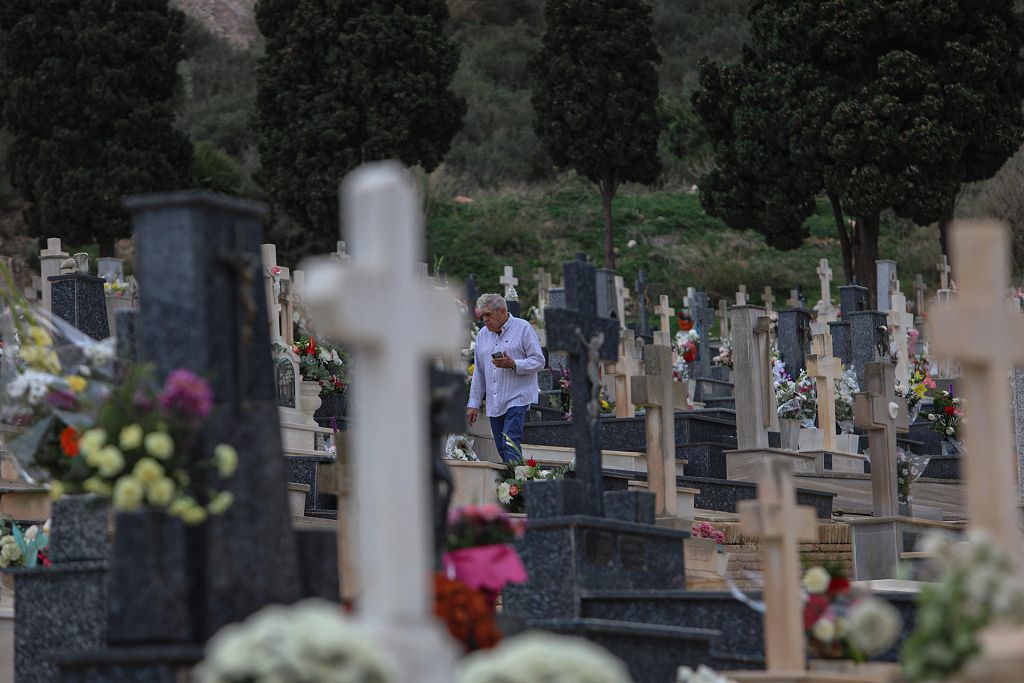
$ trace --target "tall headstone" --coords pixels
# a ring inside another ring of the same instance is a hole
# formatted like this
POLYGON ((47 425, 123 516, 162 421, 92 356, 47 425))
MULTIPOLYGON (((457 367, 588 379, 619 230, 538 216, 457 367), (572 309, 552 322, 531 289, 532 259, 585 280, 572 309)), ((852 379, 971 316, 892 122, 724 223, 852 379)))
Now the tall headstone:
POLYGON ((647 337, 650 333, 647 308, 648 308, 647 282, 645 269, 640 268, 637 279, 634 284, 634 288, 637 294, 637 304, 639 311, 639 325, 637 329, 640 336, 647 337))
POLYGON ((836 422, 834 388, 835 383, 842 375, 841 361, 833 355, 831 334, 814 335, 812 342, 813 354, 807 357, 807 374, 814 379, 816 388, 818 424, 823 436, 822 448, 826 451, 835 451, 837 446, 836 441, 836 422))
POLYGON ((894 279, 890 294, 891 308, 888 314, 887 319, 896 350, 896 359, 895 378, 904 390, 908 387, 911 373, 910 356, 912 352, 909 346, 909 332, 914 326, 914 315, 908 312, 906 298, 899 290, 899 281, 894 279))
POLYGON ((776 411, 774 390, 771 373, 770 322, 761 307, 751 306, 730 308, 733 337, 737 440, 739 450, 765 449, 769 447, 768 432, 772 425, 772 416, 776 411))
POLYGON ((898 514, 897 457, 896 433, 906 433, 908 429, 908 417, 906 399, 894 395, 895 373, 892 364, 885 362, 873 362, 866 365, 865 372, 866 382, 864 391, 855 395, 854 411, 856 427, 868 431, 871 466, 873 513, 875 517, 889 517, 898 514))
POLYGON ((674 318, 676 312, 675 309, 669 306, 669 300, 668 296, 663 294, 659 298, 659 304, 655 308, 655 314, 660 318, 660 327, 659 331, 655 333, 655 343, 666 346, 671 347, 674 335, 671 322, 674 318))
POLYGON ((676 472, 673 369, 671 348, 665 345, 655 344, 645 346, 643 350, 645 375, 632 377, 632 391, 635 403, 645 406, 648 489, 655 494, 655 513, 657 517, 673 518, 678 516, 676 472))
POLYGON ((601 516, 603 511, 603 480, 600 449, 600 418, 597 375, 597 365, 600 360, 616 360, 619 335, 619 321, 597 315, 596 268, 579 258, 563 265, 563 280, 566 291, 566 308, 549 308, 545 312, 549 349, 567 354, 572 382, 570 387, 573 409, 573 439, 576 449, 576 477, 583 485, 586 498, 582 508, 586 514, 601 516))
POLYGON ((48 277, 51 300, 50 304, 52 313, 94 339, 101 340, 110 336, 110 332, 103 279, 82 272, 74 272, 67 274, 48 277))
POLYGON ((701 377, 708 376, 711 366, 710 331, 715 319, 715 312, 710 306, 707 294, 703 290, 698 290, 693 294, 691 311, 698 335, 697 366, 696 376, 701 377))
POLYGON ((40 272, 42 287, 42 301, 45 309, 52 311, 51 286, 49 278, 61 274, 60 265, 69 255, 62 250, 60 238, 47 238, 47 247, 40 252, 40 272))
POLYGON ((891 309, 891 301, 890 299, 892 288, 891 282, 897 271, 897 262, 890 260, 878 260, 876 263, 876 310, 887 311, 891 309))
POLYGON ((598 312, 600 316, 610 318, 617 318, 617 296, 614 271, 606 269, 598 269, 596 272, 596 287, 598 306, 598 312))
POLYGON ((864 372, 867 363, 883 360, 889 360, 889 339, 887 327, 887 315, 878 311, 861 311, 850 314, 851 364, 858 379, 858 386, 864 387, 865 376, 864 372))
POLYGON ((363 165, 345 179, 342 189, 343 229, 352 249, 352 264, 342 266, 320 265, 307 271, 307 301, 330 335, 343 341, 354 351, 353 382, 361 392, 352 417, 360 426, 349 438, 354 460, 355 488, 361 497, 355 532, 361 592, 357 615, 379 638, 399 670, 398 679, 442 683, 453 678, 454 654, 447 636, 432 614, 430 576, 432 563, 427 410, 427 364, 432 357, 454 353, 464 342, 463 321, 451 297, 416 277, 415 265, 425 243, 421 204, 413 183, 404 168, 393 161, 363 165), (395 335, 393 321, 396 315, 421 334, 395 335), (388 459, 375 457, 384 452, 392 454, 388 459))
POLYGON ((854 284, 839 287, 840 297, 840 311, 842 321, 849 322, 848 316, 853 313, 868 310, 869 302, 869 293, 867 288, 854 284))
POLYGON ((817 315, 817 321, 820 323, 828 323, 836 320, 836 313, 831 298, 831 280, 833 273, 829 265, 827 258, 822 258, 816 271, 819 276, 820 286, 820 298, 814 309, 817 315))
POLYGON ((479 296, 479 291, 475 274, 471 274, 465 281, 465 287, 467 302, 467 308, 471 318, 475 321, 477 317, 475 309, 477 300, 479 296))
POLYGON ((789 308, 778 311, 778 347, 781 358, 790 377, 796 379, 801 371, 806 369, 806 356, 809 352, 811 336, 810 327, 811 323, 810 314, 802 308, 789 308))

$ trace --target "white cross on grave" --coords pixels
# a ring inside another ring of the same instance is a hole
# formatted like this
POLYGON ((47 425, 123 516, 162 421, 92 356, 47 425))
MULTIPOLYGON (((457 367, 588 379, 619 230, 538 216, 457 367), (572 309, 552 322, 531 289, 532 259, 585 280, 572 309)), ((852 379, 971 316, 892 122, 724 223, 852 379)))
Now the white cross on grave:
POLYGON ((764 581, 765 620, 764 625, 767 680, 785 680, 772 675, 798 675, 805 670, 805 647, 800 580, 799 542, 817 540, 817 528, 814 508, 807 506, 796 506, 791 462, 783 458, 764 458, 756 501, 742 501, 737 504, 742 532, 760 538, 764 581))
POLYGON ((261 244, 260 247, 263 272, 264 290, 269 320, 271 343, 284 344, 281 327, 280 310, 280 272, 276 259, 276 246, 272 244, 261 244), (274 270, 278 269, 277 275, 274 270))
POLYGON ((431 576, 433 545, 428 443, 428 363, 435 357, 455 354, 465 345, 464 323, 453 297, 418 278, 415 266, 424 248, 424 230, 421 201, 406 170, 396 162, 379 162, 358 167, 343 183, 343 227, 351 247, 351 264, 340 265, 321 262, 307 268, 305 297, 312 314, 321 323, 328 337, 344 342, 354 353, 353 384, 359 387, 359 400, 352 405, 353 419, 360 427, 349 435, 354 473, 354 487, 359 499, 355 533, 360 591, 357 616, 382 640, 389 658, 398 664, 397 680, 448 683, 454 678, 454 648, 445 630, 432 613, 433 602, 431 576), (404 333, 394 325, 397 319, 401 322, 404 333))
POLYGON ((649 491, 655 494, 656 516, 662 518, 676 517, 678 513, 674 419, 675 398, 671 349, 665 344, 646 345, 643 351, 644 357, 645 375, 632 377, 632 395, 636 404, 645 406, 646 454, 649 491))
POLYGON ((895 395, 895 370, 890 362, 871 362, 864 365, 865 385, 864 391, 855 395, 854 400, 855 426, 868 431, 871 468, 873 511, 875 517, 890 517, 898 514, 897 462, 897 433, 906 433, 908 429, 908 417, 906 400, 895 395))
POLYGON ((503 287, 506 293, 510 290, 514 289, 519 283, 519 279, 514 276, 512 266, 506 265, 504 268, 504 273, 499 280, 499 282, 503 287))
POLYGON ((1010 283, 1010 237, 1004 225, 993 222, 958 222, 950 230, 951 253, 958 265, 960 289, 956 298, 936 305, 929 315, 931 351, 940 356, 958 361, 961 371, 960 391, 966 418, 963 424, 966 453, 962 460, 967 487, 967 501, 971 526, 986 531, 1004 548, 1020 556, 1023 547, 1017 507, 1016 456, 1007 406, 1011 405, 1010 388, 1007 378, 1010 368, 1024 364, 1024 316, 1008 309, 1004 294, 1010 283))
POLYGON ((632 399, 631 386, 631 378, 640 373, 640 365, 638 361, 638 354, 637 341, 631 331, 624 330, 620 336, 618 350, 618 359, 614 361, 605 361, 602 365, 604 374, 613 378, 615 398, 615 412, 617 418, 631 418, 635 416, 634 404, 632 399))
POLYGON ((788 307, 795 308, 800 308, 801 304, 800 297, 800 291, 795 288, 791 290, 790 298, 786 302, 788 307))
POLYGON ((746 285, 740 284, 736 293, 736 305, 747 305, 748 303, 747 290, 746 285))
POLYGON ((659 305, 655 307, 655 314, 660 317, 660 331, 655 333, 655 343, 670 347, 672 344, 672 334, 670 321, 675 314, 675 310, 669 306, 669 300, 668 296, 663 294, 659 296, 659 305))
POLYGON ((914 316, 907 311, 906 297, 898 290, 898 281, 896 281, 890 297, 891 309, 888 313, 887 321, 891 331, 891 337, 896 345, 897 355, 895 378, 900 384, 901 388, 905 391, 909 385, 910 371, 908 335, 914 324, 914 316))
POLYGON ((817 400, 819 429, 823 432, 822 449, 834 453, 837 449, 835 429, 836 422, 835 409, 834 384, 842 375, 841 359, 833 356, 832 337, 827 333, 814 335, 812 339, 812 355, 806 356, 806 368, 808 375, 815 380, 817 400))
POLYGON ((40 252, 40 264, 43 306, 47 311, 52 310, 51 284, 48 277, 60 275, 60 265, 69 255, 62 249, 61 240, 57 238, 47 238, 47 248, 40 252))
POLYGON ((763 297, 766 314, 770 316, 774 311, 773 307, 775 299, 772 288, 769 286, 765 286, 763 297))
POLYGON ((830 286, 833 273, 829 266, 828 259, 822 258, 816 271, 819 276, 821 292, 819 301, 814 308, 817 314, 817 323, 823 323, 833 322, 837 320, 835 309, 831 301, 830 286))
POLYGON ((549 291, 552 286, 552 279, 551 274, 547 273, 543 267, 536 269, 534 278, 537 282, 538 307, 538 311, 542 314, 544 308, 548 305, 549 299, 549 291))

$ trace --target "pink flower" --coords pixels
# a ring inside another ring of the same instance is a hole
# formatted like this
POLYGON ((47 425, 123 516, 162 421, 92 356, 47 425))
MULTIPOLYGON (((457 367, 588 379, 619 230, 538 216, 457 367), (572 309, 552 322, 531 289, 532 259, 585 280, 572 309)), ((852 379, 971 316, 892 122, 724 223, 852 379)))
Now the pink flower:
POLYGON ((280 274, 281 270, 280 266, 275 266, 271 268, 270 272, 272 276, 276 276, 280 274))
POLYGON ((185 369, 178 369, 171 372, 167 377, 164 388, 158 398, 160 407, 166 412, 177 412, 184 418, 198 421, 206 417, 212 409, 213 401, 213 393, 206 380, 185 369))

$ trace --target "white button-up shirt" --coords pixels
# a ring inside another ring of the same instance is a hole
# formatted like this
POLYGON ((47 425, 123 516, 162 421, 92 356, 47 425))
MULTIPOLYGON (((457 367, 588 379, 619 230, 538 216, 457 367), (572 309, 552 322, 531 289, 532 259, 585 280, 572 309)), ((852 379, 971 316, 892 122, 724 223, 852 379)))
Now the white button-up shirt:
POLYGON ((538 336, 529 322, 511 315, 497 335, 484 327, 479 331, 475 346, 474 369, 470 391, 468 407, 479 409, 486 399, 486 413, 488 417, 499 417, 512 407, 526 406, 538 402, 539 388, 537 373, 543 368, 545 363, 538 336), (515 369, 497 368, 492 364, 492 353, 503 352, 515 362, 515 369))

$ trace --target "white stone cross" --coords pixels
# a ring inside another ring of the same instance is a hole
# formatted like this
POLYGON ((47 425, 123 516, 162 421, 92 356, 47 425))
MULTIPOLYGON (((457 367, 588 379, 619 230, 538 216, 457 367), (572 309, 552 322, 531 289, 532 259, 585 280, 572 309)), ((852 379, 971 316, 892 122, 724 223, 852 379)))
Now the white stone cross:
POLYGON ((656 517, 678 517, 675 441, 674 408, 675 404, 672 355, 670 347, 661 344, 645 345, 643 350, 645 375, 632 377, 632 395, 636 404, 645 406, 646 454, 649 491, 655 494, 656 517))
POLYGON ((616 295, 616 311, 621 329, 626 331, 626 308, 627 302, 631 296, 629 287, 625 284, 623 276, 616 275, 614 278, 614 283, 616 295))
POLYGON ((624 330, 620 336, 617 361, 603 361, 603 371, 605 375, 613 378, 615 395, 615 413, 617 418, 635 417, 635 411, 631 393, 631 378, 640 372, 636 339, 632 331, 624 330))
POLYGON ((48 277, 60 275, 60 265, 69 255, 62 250, 61 240, 57 238, 47 238, 47 248, 40 252, 40 268, 43 306, 47 310, 52 310, 51 284, 48 277))
POLYGON ((795 288, 791 290, 790 298, 786 302, 789 307, 793 308, 797 308, 801 307, 800 294, 799 290, 795 288))
POLYGON ((987 531, 1003 548, 1020 556, 1024 545, 1019 528, 1018 497, 1016 482, 1016 458, 1007 406, 1012 405, 1007 377, 1011 366, 1024 364, 1024 316, 1008 310, 1004 294, 1010 283, 1010 236, 1004 225, 993 222, 957 222, 950 229, 950 251, 958 265, 960 289, 954 300, 937 304, 929 316, 931 350, 938 355, 958 361, 962 375, 960 393, 966 418, 963 424, 966 453, 962 460, 967 487, 967 500, 971 527, 987 531))
POLYGON ((507 292, 511 289, 513 289, 519 284, 519 280, 513 275, 513 267, 507 264, 504 268, 504 273, 498 282, 504 286, 504 291, 507 292))
POLYGON ((655 314, 660 317, 660 331, 656 333, 657 337, 654 342, 671 348, 672 340, 671 320, 677 311, 669 306, 669 297, 663 294, 659 296, 659 305, 655 307, 655 314))
POLYGON ((940 262, 936 267, 939 273, 940 279, 940 289, 945 290, 950 289, 950 283, 949 276, 951 272, 951 269, 949 265, 947 255, 943 254, 940 262))
POLYGON ((857 393, 854 398, 855 426, 868 431, 871 468, 873 511, 874 517, 885 517, 898 515, 897 460, 897 433, 908 432, 908 417, 906 400, 895 395, 895 372, 891 363, 882 361, 865 363, 864 373, 866 385, 861 393, 857 393))
POLYGON ((898 290, 898 280, 894 280, 894 288, 890 296, 891 308, 886 319, 891 330, 891 337, 896 345, 897 356, 895 380, 899 382, 901 389, 905 391, 909 385, 910 375, 910 367, 908 338, 909 330, 913 328, 915 316, 907 311, 907 304, 905 295, 898 290))
POLYGON ((551 274, 547 273, 545 269, 543 267, 536 269, 534 278, 537 282, 538 310, 542 315, 544 308, 549 304, 549 291, 552 286, 552 279, 551 274))
POLYGON ((387 656, 398 664, 397 680, 449 683, 454 679, 454 649, 445 629, 433 615, 433 593, 431 575, 433 550, 428 411, 428 364, 434 357, 454 355, 464 346, 465 324, 452 296, 421 280, 415 268, 425 246, 421 200, 407 171, 395 161, 367 164, 352 172, 343 182, 343 228, 351 246, 351 264, 318 263, 307 268, 305 297, 312 315, 323 325, 326 335, 343 342, 354 352, 353 383, 360 387, 359 401, 353 403, 353 419, 360 427, 349 435, 359 507, 355 531, 360 589, 358 616, 382 640, 387 656))
POLYGON ((797 673, 805 670, 805 643, 800 578, 799 542, 817 540, 817 528, 814 508, 807 506, 797 506, 790 460, 782 458, 764 458, 756 501, 741 501, 737 504, 742 532, 762 539, 761 551, 764 570, 765 638, 766 667, 769 673, 797 673))
POLYGON ((833 272, 829 266, 828 258, 822 258, 816 271, 819 276, 821 293, 819 301, 814 307, 817 314, 817 323, 823 323, 833 322, 837 320, 836 312, 831 300, 831 279, 833 272))
POLYGON ((730 326, 731 320, 729 310, 729 303, 725 299, 719 300, 718 309, 716 315, 719 319, 720 323, 719 337, 724 339, 730 336, 730 326))
POLYGON ((842 375, 842 361, 833 355, 832 338, 829 332, 812 336, 812 354, 806 357, 806 373, 815 380, 817 400, 819 429, 823 432, 823 450, 835 452, 836 448, 836 425, 834 387, 835 383, 842 375))
POLYGON ((747 290, 746 285, 740 284, 736 293, 736 305, 747 305, 748 303, 747 290))
POLYGON ((769 286, 765 286, 763 295, 766 314, 770 316, 774 311, 774 307, 773 309, 775 298, 772 288, 769 286))
POLYGON ((260 244, 264 288, 270 328, 270 337, 271 343, 284 344, 281 326, 280 287, 280 270, 276 276, 274 270, 279 268, 277 262, 275 244, 260 244))

